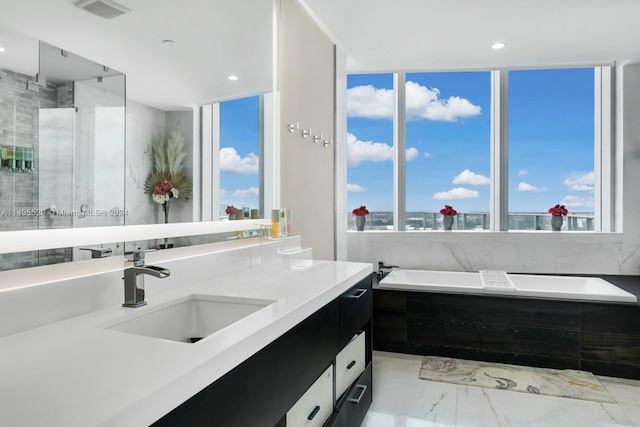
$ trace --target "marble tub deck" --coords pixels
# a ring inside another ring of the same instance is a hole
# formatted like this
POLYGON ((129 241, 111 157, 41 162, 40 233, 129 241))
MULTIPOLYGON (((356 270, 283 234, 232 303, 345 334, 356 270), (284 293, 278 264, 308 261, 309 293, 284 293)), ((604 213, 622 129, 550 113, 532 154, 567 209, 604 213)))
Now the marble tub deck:
POLYGON ((597 376, 600 381, 614 397, 617 403, 603 403, 557 397, 544 396, 426 381, 419 378, 422 356, 381 352, 375 351, 373 359, 373 403, 361 427, 433 427, 437 426, 458 427, 535 427, 640 426, 640 381, 597 376))

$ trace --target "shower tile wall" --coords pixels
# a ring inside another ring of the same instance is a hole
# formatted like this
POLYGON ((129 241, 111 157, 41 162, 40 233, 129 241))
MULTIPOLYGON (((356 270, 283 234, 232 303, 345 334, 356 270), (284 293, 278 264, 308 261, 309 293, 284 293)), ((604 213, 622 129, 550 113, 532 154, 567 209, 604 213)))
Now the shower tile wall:
MULTIPOLYGON (((14 172, 5 167, 0 167, 0 213, 5 212, 0 217, 0 231, 35 229, 38 225, 38 217, 34 215, 12 215, 13 209, 39 209, 38 202, 38 136, 39 129, 38 112, 40 107, 52 107, 56 105, 57 90, 53 87, 41 88, 39 93, 28 91, 26 82, 33 77, 8 70, 0 69, 0 145, 13 145, 34 149, 35 170, 31 172, 14 172)), ((26 267, 37 265, 39 259, 45 263, 57 262, 66 256, 59 251, 26 252, 0 255, 0 270, 26 267)))

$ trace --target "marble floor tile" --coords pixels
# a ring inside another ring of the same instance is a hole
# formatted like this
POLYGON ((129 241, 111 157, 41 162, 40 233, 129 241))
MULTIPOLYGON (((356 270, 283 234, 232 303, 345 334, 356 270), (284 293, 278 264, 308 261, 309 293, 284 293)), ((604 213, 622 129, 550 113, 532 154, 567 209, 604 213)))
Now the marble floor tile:
POLYGON ((436 383, 420 380, 418 376, 421 364, 421 358, 416 356, 390 357, 385 354, 375 354, 373 365, 373 401, 370 412, 377 415, 370 414, 364 425, 368 427, 381 425, 385 425, 381 419, 385 419, 389 426, 455 426, 455 410, 457 386, 452 384, 436 383), (393 422, 383 415, 391 416, 395 418, 393 422))
POLYGON ((529 394, 420 380, 418 376, 421 364, 421 356, 374 352, 373 377, 373 403, 363 423, 363 427, 549 427, 585 427, 640 426, 640 381, 599 377, 602 383, 616 399, 617 403, 611 404, 565 398, 529 394))
POLYGON ((640 381, 636 380, 623 379, 607 377, 598 377, 603 385, 606 387, 613 396, 630 419, 636 426, 640 426, 640 381))
POLYGON ((475 387, 459 386, 457 398, 457 427, 490 427, 515 426, 548 427, 552 426, 565 427, 608 426, 635 426, 618 404, 608 404, 597 402, 524 393, 475 387))

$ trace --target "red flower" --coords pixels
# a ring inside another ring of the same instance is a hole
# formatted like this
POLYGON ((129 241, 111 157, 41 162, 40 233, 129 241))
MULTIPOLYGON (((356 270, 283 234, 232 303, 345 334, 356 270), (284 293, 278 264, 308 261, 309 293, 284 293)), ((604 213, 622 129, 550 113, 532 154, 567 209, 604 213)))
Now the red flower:
POLYGON ((568 210, 566 209, 564 205, 562 205, 556 204, 556 205, 548 210, 548 212, 552 214, 552 216, 560 216, 565 215, 565 217, 568 213, 568 210))
POLYGON ((439 211, 443 215, 457 215, 457 211, 449 205, 445 205, 445 207, 439 211))
POLYGON ((231 206, 227 206, 225 213, 231 215, 235 215, 237 210, 232 204, 231 206))
POLYGON ((369 211, 365 208, 367 207, 363 205, 353 210, 352 213, 355 216, 364 216, 369 214, 369 211))
POLYGON ((174 188, 173 185, 170 181, 164 180, 163 181, 157 184, 156 185, 153 190, 153 193, 159 195, 164 195, 170 193, 173 188, 174 188))

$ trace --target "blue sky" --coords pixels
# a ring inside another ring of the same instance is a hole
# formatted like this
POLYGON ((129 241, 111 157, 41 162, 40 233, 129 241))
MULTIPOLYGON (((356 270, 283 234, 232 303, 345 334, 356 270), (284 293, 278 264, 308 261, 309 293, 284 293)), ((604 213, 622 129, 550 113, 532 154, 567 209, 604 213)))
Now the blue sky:
MULTIPOLYGON (((544 212, 557 203, 565 204, 571 212, 593 212, 593 69, 563 69, 510 72, 509 117, 509 211, 514 212, 544 212)), ((490 128, 490 72, 459 72, 455 73, 407 73, 407 211, 438 211, 446 203, 462 212, 489 212, 490 128)), ((392 150, 393 138, 392 119, 393 99, 391 74, 349 75, 348 80, 348 203, 350 209, 364 204, 372 211, 390 211, 392 207, 392 150)))
POLYGON ((233 205, 238 208, 247 205, 254 209, 258 208, 259 202, 259 97, 255 96, 231 101, 227 101, 220 104, 220 183, 221 192, 220 199, 222 205, 233 205))
MULTIPOLYGON (((593 212, 593 69, 558 69, 554 70, 514 71, 509 73, 509 211, 514 212, 545 212, 556 203, 565 204, 571 212, 593 212)), ((461 212, 489 212, 490 136, 490 72, 458 72, 454 73, 407 73, 407 211, 438 211, 447 203, 461 212)), ((365 204, 371 211, 392 211, 393 198, 393 136, 392 119, 393 107, 393 74, 348 75, 348 210, 365 204)), ((226 205, 259 207, 259 105, 258 96, 220 103, 221 137, 221 203, 226 205)))

